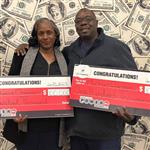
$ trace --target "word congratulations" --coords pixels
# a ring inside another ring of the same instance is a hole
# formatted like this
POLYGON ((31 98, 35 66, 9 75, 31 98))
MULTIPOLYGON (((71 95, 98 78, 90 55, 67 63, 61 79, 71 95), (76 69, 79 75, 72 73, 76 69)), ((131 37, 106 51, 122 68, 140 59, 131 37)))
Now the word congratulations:
POLYGON ((40 85, 41 83, 41 81, 39 80, 30 80, 28 81, 0 81, 0 85, 40 85))
POLYGON ((105 76, 109 77, 122 78, 130 79, 134 79, 138 80, 138 75, 124 74, 120 73, 116 73, 106 72, 94 71, 94 75, 99 76, 105 76))

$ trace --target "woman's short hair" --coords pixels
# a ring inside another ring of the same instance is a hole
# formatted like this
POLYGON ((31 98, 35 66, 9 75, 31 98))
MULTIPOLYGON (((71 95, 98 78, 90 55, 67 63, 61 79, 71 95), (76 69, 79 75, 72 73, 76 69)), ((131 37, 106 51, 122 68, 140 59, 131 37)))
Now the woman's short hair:
POLYGON ((32 31, 31 36, 28 41, 29 45, 30 46, 34 47, 38 47, 39 45, 37 36, 37 32, 39 24, 46 20, 49 21, 53 28, 56 35, 56 40, 54 44, 54 47, 59 47, 60 45, 60 33, 58 28, 55 23, 51 20, 50 20, 47 18, 41 18, 37 20, 34 25, 32 31))

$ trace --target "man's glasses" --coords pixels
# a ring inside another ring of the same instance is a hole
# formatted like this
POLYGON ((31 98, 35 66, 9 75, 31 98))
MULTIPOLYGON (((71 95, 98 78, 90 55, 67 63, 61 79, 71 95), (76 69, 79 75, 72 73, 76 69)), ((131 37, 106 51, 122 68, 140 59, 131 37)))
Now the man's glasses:
POLYGON ((90 16, 87 16, 83 18, 76 18, 75 20, 75 24, 81 24, 83 21, 90 22, 94 20, 94 18, 90 16))

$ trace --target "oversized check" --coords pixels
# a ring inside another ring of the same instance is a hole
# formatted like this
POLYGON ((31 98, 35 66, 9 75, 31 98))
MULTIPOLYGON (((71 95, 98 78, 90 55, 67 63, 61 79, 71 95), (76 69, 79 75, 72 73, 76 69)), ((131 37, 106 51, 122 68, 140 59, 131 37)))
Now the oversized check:
POLYGON ((86 108, 91 109, 107 111, 114 111, 117 109, 115 108, 125 107, 133 114, 150 116, 150 72, 135 71, 110 69, 94 67, 91 67, 87 65, 75 65, 73 78, 72 83, 70 98, 70 105, 76 107, 86 108))
POLYGON ((17 77, 12 76, 8 77, 0 77, 0 117, 4 118, 7 117, 12 118, 17 116, 20 114, 25 115, 29 118, 48 117, 68 117, 73 116, 73 111, 71 106, 69 106, 69 100, 70 90, 71 84, 70 77, 55 77, 17 77))

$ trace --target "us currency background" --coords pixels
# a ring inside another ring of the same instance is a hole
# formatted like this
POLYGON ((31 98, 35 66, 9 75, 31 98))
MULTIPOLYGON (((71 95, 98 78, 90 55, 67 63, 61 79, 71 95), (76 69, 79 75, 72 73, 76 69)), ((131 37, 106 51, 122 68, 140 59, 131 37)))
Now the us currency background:
MULTIPOLYGON (((47 17, 53 20, 57 25, 61 33, 61 48, 68 45, 78 37, 74 25, 74 18, 77 12, 81 8, 86 7, 90 9, 94 10, 98 20, 98 26, 103 28, 105 33, 122 41, 126 43, 130 47, 131 51, 139 70, 143 70, 150 71, 150 4, 146 6, 146 3, 150 3, 150 0, 143 0, 143 2, 139 0, 0 0, 0 72, 1 76, 7 76, 9 71, 15 49, 19 44, 23 43, 27 43, 29 37, 32 30, 32 26, 36 20, 42 17, 47 17), (56 4, 61 3, 61 10, 59 7, 57 14, 61 12, 61 15, 57 15, 55 18, 50 12, 49 7, 51 3, 56 4), (11 22, 11 28, 14 31, 8 31, 9 29, 4 25, 8 24, 5 22, 11 22), (4 28, 5 26, 5 34, 4 32, 4 28), (6 32, 10 32, 9 34, 6 32)), ((150 150, 150 117, 144 117, 143 115, 136 125, 132 126, 126 125, 125 135, 122 138, 122 150, 150 150)), ((7 141, 2 136, 3 127, 5 120, 0 120, 0 150, 16 150, 13 144, 7 141)))

